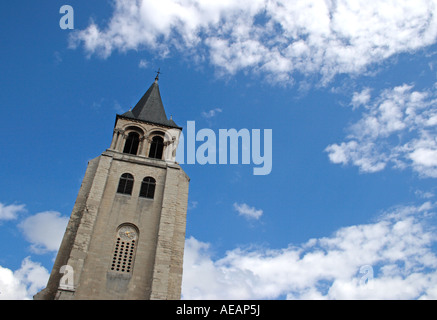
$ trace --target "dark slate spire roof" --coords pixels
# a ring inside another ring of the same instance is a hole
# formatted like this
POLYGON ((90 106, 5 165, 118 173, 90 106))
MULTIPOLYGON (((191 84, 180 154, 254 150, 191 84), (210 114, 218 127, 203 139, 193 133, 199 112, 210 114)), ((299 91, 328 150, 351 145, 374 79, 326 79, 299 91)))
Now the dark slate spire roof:
POLYGON ((158 83, 158 76, 154 82, 138 102, 133 109, 126 112, 121 116, 125 117, 140 120, 170 127, 179 128, 173 120, 167 118, 160 94, 158 83))

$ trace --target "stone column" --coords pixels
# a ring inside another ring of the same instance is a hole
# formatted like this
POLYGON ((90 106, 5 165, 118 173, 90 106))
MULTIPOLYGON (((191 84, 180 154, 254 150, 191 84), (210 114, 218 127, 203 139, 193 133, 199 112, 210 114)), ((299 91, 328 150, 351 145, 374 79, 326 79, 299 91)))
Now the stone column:
POLYGON ((146 155, 144 150, 145 150, 147 138, 144 136, 143 135, 140 139, 139 143, 139 147, 138 154, 140 156, 142 156, 146 157, 148 155, 146 155))
POLYGON ((110 148, 112 151, 115 147, 117 143, 119 132, 117 129, 114 129, 113 133, 113 137, 111 143, 110 148))
POLYGON ((119 130, 118 138, 117 141, 115 149, 116 150, 120 152, 122 152, 122 146, 124 145, 123 141, 124 143, 126 136, 124 130, 119 130))

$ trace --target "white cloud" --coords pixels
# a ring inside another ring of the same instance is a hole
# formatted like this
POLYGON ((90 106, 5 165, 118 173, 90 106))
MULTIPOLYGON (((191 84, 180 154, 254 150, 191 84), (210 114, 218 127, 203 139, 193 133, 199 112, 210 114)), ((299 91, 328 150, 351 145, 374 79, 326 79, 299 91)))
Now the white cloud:
POLYGON ((32 251, 36 253, 44 253, 48 251, 56 251, 58 250, 68 222, 68 218, 63 216, 59 212, 51 211, 38 213, 23 220, 18 226, 24 234, 26 239, 32 244, 31 247, 32 251))
POLYGON ((206 112, 202 112, 202 117, 203 117, 207 119, 209 119, 215 117, 217 114, 222 112, 223 110, 220 108, 215 108, 213 109, 212 109, 206 112))
POLYGON ((371 90, 368 88, 366 88, 361 91, 362 92, 354 92, 353 97, 351 103, 354 109, 362 105, 366 105, 370 100, 371 96, 370 94, 371 90))
POLYGON ((419 148, 418 148, 411 152, 410 155, 411 159, 417 164, 422 166, 429 167, 437 167, 437 149, 419 148))
POLYGON ((415 193, 416 196, 423 199, 430 199, 434 197, 436 195, 433 192, 429 191, 416 190, 415 193))
POLYGON ((139 68, 147 68, 149 64, 147 60, 145 59, 141 59, 139 63, 139 68))
POLYGON ((263 214, 263 210, 259 209, 254 208, 256 207, 251 207, 245 203, 240 204, 236 203, 233 204, 235 210, 239 213, 239 215, 246 217, 246 218, 258 220, 262 215, 263 214))
POLYGON ((17 205, 15 204, 7 205, 0 203, 0 220, 12 220, 17 219, 19 213, 22 212, 26 212, 25 205, 17 205))
POLYGON ((403 85, 382 91, 378 98, 371 99, 369 90, 365 90, 360 93, 354 93, 351 104, 355 107, 362 107, 363 112, 361 119, 348 128, 349 133, 343 143, 329 145, 326 149, 331 162, 339 164, 352 164, 359 167, 362 172, 374 172, 382 170, 390 164, 396 168, 402 169, 410 167, 424 177, 437 177, 437 122, 433 120, 437 115, 437 95, 433 89, 429 89, 421 91, 414 91, 414 85, 403 85))
POLYGON ((283 249, 235 249, 227 252, 223 258, 214 260, 209 253, 210 245, 199 241, 192 237, 186 241, 182 293, 184 299, 273 299, 284 296, 290 299, 437 299, 437 257, 430 247, 436 239, 435 231, 430 229, 427 220, 435 205, 429 201, 419 206, 398 207, 384 214, 372 223, 341 228, 330 237, 309 240, 308 242, 297 246, 293 245, 283 249))
POLYGON ((0 266, 0 300, 17 300, 32 299, 33 295, 35 294, 46 285, 49 277, 48 271, 38 263, 31 261, 29 257, 28 257, 23 260, 20 268, 14 272, 7 268, 0 266))
POLYGON ((328 81, 337 74, 362 72, 371 64, 378 63, 395 54, 415 50, 434 43, 437 35, 437 8, 433 0, 402 0, 360 1, 301 0, 289 2, 277 0, 212 1, 198 0, 165 0, 161 1, 143 0, 115 0, 113 15, 107 26, 101 27, 92 22, 86 29, 73 33, 71 47, 82 45, 89 55, 96 53, 106 58, 116 50, 124 51, 144 49, 153 50, 165 56, 173 50, 193 55, 198 62, 207 59, 225 74, 233 74, 238 71, 250 69, 254 72, 263 72, 270 80, 278 82, 291 82, 293 73, 322 74, 324 81, 328 81))

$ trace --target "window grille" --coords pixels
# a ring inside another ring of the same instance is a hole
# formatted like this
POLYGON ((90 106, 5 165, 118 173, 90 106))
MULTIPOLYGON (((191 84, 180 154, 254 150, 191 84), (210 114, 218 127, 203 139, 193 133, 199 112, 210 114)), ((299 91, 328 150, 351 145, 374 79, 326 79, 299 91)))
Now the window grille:
POLYGON ((119 272, 124 273, 132 273, 134 263, 138 234, 137 230, 133 226, 129 225, 125 225, 120 227, 118 231, 115 245, 112 258, 111 267, 110 266, 111 271, 119 272))

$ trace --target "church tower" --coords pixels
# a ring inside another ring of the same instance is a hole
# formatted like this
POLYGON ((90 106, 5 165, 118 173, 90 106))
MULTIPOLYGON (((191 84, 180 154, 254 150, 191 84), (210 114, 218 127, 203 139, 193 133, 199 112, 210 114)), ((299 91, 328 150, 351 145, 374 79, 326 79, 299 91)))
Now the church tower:
POLYGON ((111 146, 97 158, 90 160, 46 288, 34 296, 35 299, 180 299, 185 236, 189 178, 175 160, 177 147, 182 129, 171 119, 167 118, 161 98, 158 83, 159 72, 154 82, 132 110, 116 117, 111 146))

